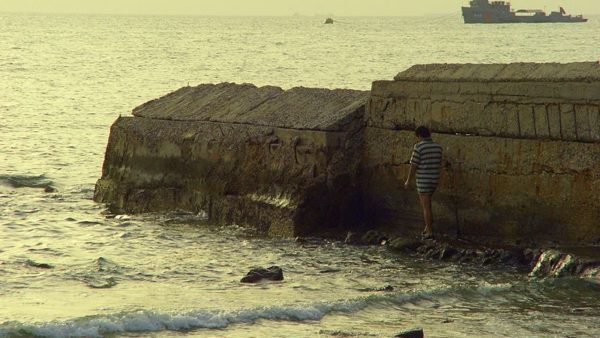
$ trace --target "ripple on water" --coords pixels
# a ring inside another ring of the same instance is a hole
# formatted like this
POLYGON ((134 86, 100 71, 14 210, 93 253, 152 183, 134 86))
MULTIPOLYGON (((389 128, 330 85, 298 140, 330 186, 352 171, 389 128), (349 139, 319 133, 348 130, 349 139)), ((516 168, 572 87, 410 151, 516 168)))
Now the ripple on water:
POLYGON ((97 221, 90 221, 85 220, 81 221, 77 221, 77 224, 84 227, 90 226, 99 225, 103 224, 103 222, 97 221))
POLYGON ((127 277, 126 273, 132 270, 103 257, 99 257, 91 262, 74 266, 71 267, 66 273, 66 278, 72 280, 83 282, 87 286, 94 289, 98 289, 111 288, 119 284, 119 281, 127 277))

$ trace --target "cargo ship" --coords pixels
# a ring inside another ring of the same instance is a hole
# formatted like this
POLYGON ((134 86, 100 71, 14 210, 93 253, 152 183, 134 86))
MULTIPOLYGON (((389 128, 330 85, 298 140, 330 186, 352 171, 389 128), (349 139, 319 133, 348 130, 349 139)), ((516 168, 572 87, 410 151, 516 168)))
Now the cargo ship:
POLYGON ((462 11, 464 22, 468 24, 475 23, 555 23, 557 22, 564 23, 587 22, 588 20, 581 15, 573 16, 567 15, 563 7, 560 7, 559 11, 553 11, 549 14, 542 10, 538 9, 532 9, 512 10, 510 2, 502 1, 472 0, 469 7, 462 7, 462 11))

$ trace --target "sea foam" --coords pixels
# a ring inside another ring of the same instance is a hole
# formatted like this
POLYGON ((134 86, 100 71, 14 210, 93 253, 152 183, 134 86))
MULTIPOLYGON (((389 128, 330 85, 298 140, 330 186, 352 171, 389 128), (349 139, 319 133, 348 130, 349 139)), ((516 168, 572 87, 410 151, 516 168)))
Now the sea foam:
MULTIPOLYGON (((102 337, 106 335, 133 332, 184 331, 196 329, 223 329, 231 324, 240 323, 252 323, 258 320, 317 321, 332 312, 350 313, 362 310, 372 304, 388 301, 396 303, 404 303, 439 296, 450 295, 463 291, 456 288, 439 288, 434 290, 418 291, 401 294, 396 293, 374 294, 365 297, 329 302, 321 302, 303 305, 296 305, 261 307, 231 311, 222 311, 198 310, 182 313, 164 313, 146 310, 109 315, 83 317, 66 321, 28 324, 16 322, 8 322, 0 325, 0 337, 10 337, 26 335, 32 335, 38 337, 102 337)), ((503 283, 502 285, 484 285, 474 289, 466 287, 469 291, 485 294, 491 291, 501 291, 511 286, 503 283)))

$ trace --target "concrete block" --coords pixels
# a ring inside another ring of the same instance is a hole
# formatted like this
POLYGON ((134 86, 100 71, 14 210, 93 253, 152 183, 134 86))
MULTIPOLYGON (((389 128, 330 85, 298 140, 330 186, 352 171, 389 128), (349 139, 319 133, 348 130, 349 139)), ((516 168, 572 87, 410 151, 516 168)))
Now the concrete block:
POLYGON ((520 136, 526 138, 536 138, 536 128, 534 114, 533 106, 529 105, 519 105, 518 109, 520 136))
POLYGON ((596 115, 597 111, 596 107, 592 106, 584 105, 576 105, 574 108, 575 112, 576 128, 578 140, 583 141, 592 141, 591 128, 590 119, 591 115, 596 115))
POLYGON ((479 118, 478 133, 479 135, 490 136, 507 135, 508 133, 507 120, 504 113, 503 108, 499 103, 492 101, 483 104, 483 110, 481 115, 479 118))
POLYGON ((590 112, 589 119, 590 128, 591 140, 595 141, 596 142, 600 142, 600 107, 597 107, 597 111, 596 113, 590 112))
POLYGON ((383 125, 383 109, 385 105, 386 99, 378 96, 372 96, 368 105, 367 113, 366 118, 369 125, 380 127, 383 125))
POLYGON ((555 104, 550 104, 546 106, 547 115, 549 124, 550 138, 553 139, 558 139, 558 140, 562 139, 561 117, 560 113, 559 106, 555 104))
POLYGON ((411 130, 415 128, 416 123, 414 120, 414 115, 409 115, 407 107, 407 102, 405 99, 397 98, 394 102, 393 106, 394 110, 392 115, 391 113, 391 118, 396 127, 400 129, 411 130))
POLYGON ((559 107, 560 111, 560 115, 561 131, 562 139, 570 141, 577 140, 577 132, 574 107, 572 104, 561 104, 559 107))
POLYGON ((506 104, 502 107, 506 122, 506 135, 501 136, 514 137, 520 137, 519 116, 518 106, 514 104, 506 104))
POLYGON ((542 139, 550 137, 550 133, 548 117, 545 105, 535 105, 533 109, 534 109, 535 129, 536 137, 542 139))

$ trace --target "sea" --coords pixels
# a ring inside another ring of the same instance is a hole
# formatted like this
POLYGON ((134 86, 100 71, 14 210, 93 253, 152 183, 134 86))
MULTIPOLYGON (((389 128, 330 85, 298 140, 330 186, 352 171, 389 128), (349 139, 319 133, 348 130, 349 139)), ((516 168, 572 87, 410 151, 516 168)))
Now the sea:
POLYGON ((434 261, 392 251, 384 246, 350 246, 338 241, 268 238, 237 225, 215 226, 201 214, 175 212, 162 214, 114 215, 92 200, 95 182, 100 176, 110 127, 117 117, 130 115, 134 107, 184 86, 224 82, 249 83, 260 85, 369 89, 372 81, 391 78, 412 65, 426 63, 481 63, 598 61, 600 57, 600 16, 584 24, 464 25, 459 13, 420 17, 339 17, 334 25, 323 25, 324 16, 252 17, 61 15, 0 13, 0 337, 391 337, 397 332, 420 326, 428 337, 600 337, 600 285, 597 281, 573 278, 533 279, 515 268, 434 261), (281 266, 285 280, 246 286, 239 281, 252 267, 281 266))

